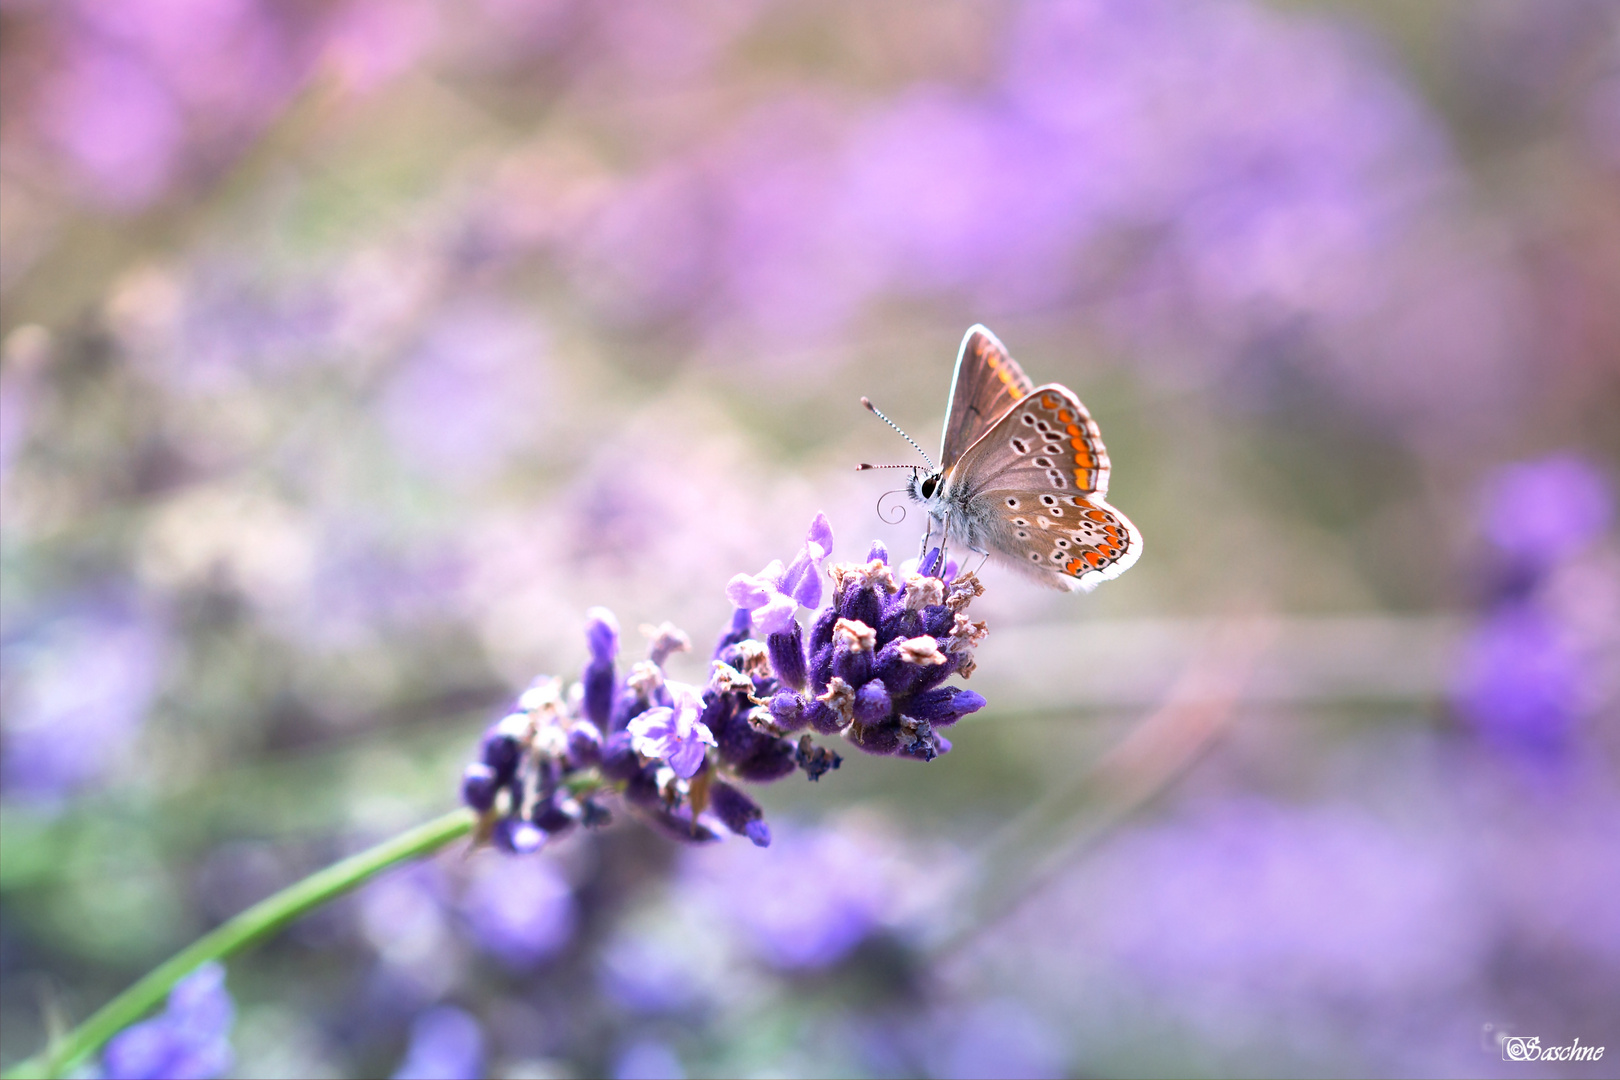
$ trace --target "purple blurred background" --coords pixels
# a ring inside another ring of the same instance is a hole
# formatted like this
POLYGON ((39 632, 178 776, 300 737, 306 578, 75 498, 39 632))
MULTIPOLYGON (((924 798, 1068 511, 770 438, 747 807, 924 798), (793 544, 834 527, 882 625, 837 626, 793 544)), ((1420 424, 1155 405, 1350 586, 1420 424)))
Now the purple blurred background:
POLYGON ((957 340, 986 322, 1035 378, 1074 387, 1098 419, 1115 465, 1110 496, 1147 538, 1141 563, 1091 596, 1055 595, 991 567, 975 688, 989 699, 940 761, 854 760, 813 788, 793 779, 763 792, 778 842, 681 851, 630 823, 516 863, 454 853, 379 881, 228 965, 240 1076, 1538 1074, 1500 1059, 1499 1033, 1620 1047, 1620 84, 1620 8, 1607 0, 937 3, 132 0, 117 4, 5 0, 0 23, 0 1063, 32 1053, 53 1009, 77 1019, 203 929, 337 856, 446 808, 476 732, 536 672, 577 673, 585 609, 607 604, 627 628, 671 619, 703 644, 729 617, 725 580, 791 554, 818 509, 833 520, 836 559, 860 558, 874 536, 909 555, 922 521, 884 524, 875 503, 892 483, 853 464, 909 461, 910 449, 858 407, 865 393, 932 451, 957 340))

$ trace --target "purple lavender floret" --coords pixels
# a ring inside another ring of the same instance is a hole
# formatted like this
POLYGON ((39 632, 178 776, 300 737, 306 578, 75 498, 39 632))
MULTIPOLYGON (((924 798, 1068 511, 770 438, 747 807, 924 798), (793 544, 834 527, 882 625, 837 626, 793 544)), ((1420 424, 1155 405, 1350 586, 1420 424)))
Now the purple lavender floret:
POLYGON ((765 847, 771 839, 762 809, 743 785, 774 781, 801 770, 813 782, 839 767, 843 758, 816 738, 837 735, 862 751, 931 760, 951 749, 940 729, 985 706, 984 697, 946 681, 974 670, 973 650, 986 631, 965 614, 983 588, 972 574, 958 576, 935 548, 920 561, 923 567, 945 566, 943 577, 890 566, 887 549, 875 542, 865 562, 833 565, 833 593, 823 609, 823 567, 833 547, 832 529, 818 514, 793 560, 734 577, 725 588, 735 610, 718 639, 707 684, 694 686, 667 679, 664 666, 670 655, 688 648, 687 636, 667 624, 652 630, 647 658, 622 669, 618 621, 604 608, 589 611, 585 635, 590 656, 577 691, 567 695, 558 679, 542 677, 520 696, 517 708, 488 729, 462 780, 462 799, 481 815, 480 839, 511 853, 530 852, 577 826, 597 827, 612 819, 603 801, 616 795, 642 819, 675 839, 699 843, 718 839, 722 828, 765 847), (812 608, 806 632, 799 608, 812 608))
POLYGON ((204 1080, 222 1075, 231 1069, 234 1057, 228 1036, 234 1019, 234 1004, 224 985, 225 970, 219 963, 207 963, 174 985, 163 1013, 123 1030, 108 1043, 102 1056, 102 1074, 110 1080, 144 1080, 162 1078, 181 1080, 204 1080))
POLYGON ((615 683, 615 662, 619 649, 619 627, 611 611, 597 606, 588 612, 586 635, 591 658, 583 673, 583 709, 586 718, 600 729, 609 723, 613 707, 615 683))

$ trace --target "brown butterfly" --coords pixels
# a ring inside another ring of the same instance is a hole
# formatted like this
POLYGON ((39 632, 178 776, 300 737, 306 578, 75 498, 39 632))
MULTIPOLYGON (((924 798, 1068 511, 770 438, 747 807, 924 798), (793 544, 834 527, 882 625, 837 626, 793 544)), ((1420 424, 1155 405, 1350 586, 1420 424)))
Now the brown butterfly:
POLYGON ((977 324, 965 334, 957 359, 942 437, 942 459, 937 469, 930 460, 927 474, 916 468, 906 488, 912 500, 922 503, 947 536, 977 552, 990 554, 1056 588, 1086 591, 1123 573, 1141 557, 1142 535, 1125 516, 1105 501, 1111 465, 1096 424, 1073 391, 1055 382, 1035 387, 992 332, 977 324))

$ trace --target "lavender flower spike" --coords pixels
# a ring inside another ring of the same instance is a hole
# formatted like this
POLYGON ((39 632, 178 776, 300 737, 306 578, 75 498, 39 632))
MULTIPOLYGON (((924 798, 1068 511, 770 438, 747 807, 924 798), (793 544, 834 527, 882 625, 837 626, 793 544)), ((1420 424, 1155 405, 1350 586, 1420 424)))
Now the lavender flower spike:
POLYGON ((680 778, 689 779, 699 771, 703 764, 707 747, 718 745, 714 736, 700 718, 704 704, 698 692, 692 687, 676 683, 666 683, 674 696, 674 707, 654 706, 632 719, 628 727, 634 750, 643 756, 666 762, 680 778))
POLYGON ((601 800, 615 795, 647 823, 686 843, 716 841, 719 824, 763 847, 772 839, 759 806, 742 785, 775 781, 797 771, 816 781, 841 764, 841 756, 816 738, 834 735, 865 752, 931 760, 951 749, 940 730, 985 706, 985 698, 948 680, 973 674, 974 650, 987 631, 966 612, 983 588, 972 572, 957 576, 936 550, 893 568, 883 544, 872 544, 866 561, 829 566, 833 592, 824 609, 821 580, 834 538, 825 516, 818 513, 791 564, 773 561, 757 574, 739 574, 725 588, 735 608, 714 652, 714 674, 703 688, 672 681, 663 667, 672 652, 688 647, 688 636, 669 625, 642 628, 653 638, 648 657, 617 673, 618 623, 606 609, 591 609, 585 626, 589 657, 581 684, 566 692, 559 679, 543 675, 519 696, 516 709, 490 728, 462 778, 462 797, 479 815, 479 841, 513 854, 532 853, 579 826, 603 826, 611 817, 601 800), (818 608, 803 626, 797 617, 800 605, 818 608))

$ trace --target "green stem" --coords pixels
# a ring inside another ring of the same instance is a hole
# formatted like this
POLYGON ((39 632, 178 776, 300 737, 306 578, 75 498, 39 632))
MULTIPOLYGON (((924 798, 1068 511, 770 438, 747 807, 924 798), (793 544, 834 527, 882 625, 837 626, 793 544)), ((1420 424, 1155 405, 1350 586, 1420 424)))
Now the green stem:
POLYGON ((109 1039, 160 1003, 175 983, 205 962, 222 958, 271 933, 306 912, 354 888, 394 865, 433 852, 472 831, 477 819, 471 810, 458 809, 315 873, 246 910, 164 962, 46 1049, 3 1073, 6 1080, 28 1077, 56 1077, 68 1072, 99 1050, 109 1039))

